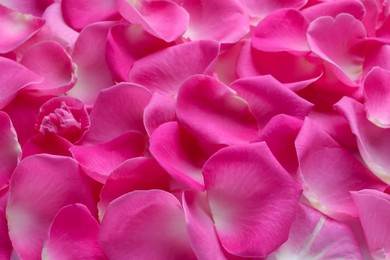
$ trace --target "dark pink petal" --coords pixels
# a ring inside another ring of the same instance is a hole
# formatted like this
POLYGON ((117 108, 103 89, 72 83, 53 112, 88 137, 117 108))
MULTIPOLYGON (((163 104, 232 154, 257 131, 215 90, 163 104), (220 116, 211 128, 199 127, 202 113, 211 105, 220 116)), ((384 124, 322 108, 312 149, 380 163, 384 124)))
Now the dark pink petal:
POLYGON ((271 75, 286 86, 295 91, 302 89, 319 79, 323 73, 318 67, 318 66, 309 61, 305 56, 296 56, 287 52, 278 52, 272 53, 259 51, 251 47, 251 44, 248 40, 241 49, 241 50, 237 63, 236 72, 240 79, 241 78, 252 77, 262 75, 271 75))
POLYGON ((307 0, 291 0, 287 1, 283 0, 264 0, 260 1, 256 0, 240 0, 241 3, 247 12, 253 17, 257 17, 262 18, 267 15, 279 9, 289 8, 293 8, 298 9, 304 6, 307 2, 307 0))
POLYGON ((6 53, 11 51, 17 48, 31 37, 38 32, 45 22, 43 19, 36 17, 30 14, 25 14, 8 8, 0 4, 0 33, 1 37, 0 48, 0 53, 6 53))
POLYGON ((68 25, 74 29, 79 31, 88 25, 92 23, 107 20, 111 20, 119 17, 116 2, 115 0, 85 0, 81 1, 73 0, 61 0, 61 8, 64 19, 68 25))
POLYGON ((2 72, 0 75, 0 109, 2 109, 12 101, 20 90, 31 84, 36 83, 42 82, 43 78, 39 76, 27 68, 12 60, 4 57, 0 57, 0 71, 2 72))
POLYGON ((3 259, 10 259, 13 247, 12 246, 8 233, 7 219, 6 218, 5 211, 0 206, 0 258, 3 259))
POLYGON ((25 89, 39 93, 50 94, 62 94, 71 89, 76 82, 76 79, 74 73, 74 68, 70 57, 63 47, 59 43, 52 41, 46 41, 48 42, 39 43, 29 48, 24 54, 20 62, 24 66, 43 78, 45 79, 38 84, 32 84, 25 89))
POLYGON ((173 46, 147 56, 135 62, 129 74, 129 81, 142 85, 153 91, 166 95, 176 95, 183 81, 193 74, 204 74, 211 75, 214 71, 215 61, 219 53, 219 43, 212 41, 195 41, 173 46))
POLYGON ((390 197, 389 195, 376 190, 367 189, 351 193, 356 206, 367 243, 370 250, 375 259, 385 259, 390 257, 390 235, 388 231, 390 228, 390 221, 389 217, 390 211, 390 197))
POLYGON ((108 69, 105 57, 106 43, 107 38, 110 28, 116 23, 112 22, 97 22, 99 23, 94 23, 87 26, 82 30, 75 44, 72 56, 73 61, 77 64, 77 83, 68 94, 80 99, 85 103, 90 106, 94 103, 101 89, 114 85, 110 70, 108 69))
POLYGON ((6 207, 8 199, 8 194, 9 194, 8 192, 9 188, 8 186, 2 189, 0 189, 0 208, 5 209, 6 209, 6 207))
POLYGON ((44 242, 47 238, 51 223, 54 217, 61 208, 69 204, 76 203, 81 203, 86 205, 91 211, 93 215, 96 215, 96 204, 90 187, 88 181, 80 170, 76 161, 71 158, 44 154, 45 155, 36 155, 28 157, 21 161, 15 170, 10 183, 9 198, 6 212, 8 221, 9 233, 14 248, 22 259, 41 259, 41 253, 44 242))
POLYGON ((143 155, 145 151, 145 139, 143 135, 135 131, 131 131, 123 134, 109 142, 92 146, 73 146, 70 150, 72 156, 76 159, 87 174, 92 178, 104 184, 111 173, 114 170, 122 163, 126 160, 135 157, 143 155))
POLYGON ((104 251, 109 259, 196 259, 189 242, 182 206, 175 196, 167 192, 159 190, 150 190, 148 191, 134 191, 122 196, 111 203, 102 221, 100 229, 99 239, 104 251))
POLYGON ((177 122, 168 122, 158 127, 153 133, 150 138, 150 151, 153 156, 159 163, 174 179, 188 188, 200 190, 204 190, 203 177, 201 171, 204 161, 203 155, 201 149, 194 138, 180 128, 177 122))
POLYGON ((113 74, 114 79, 117 81, 127 81, 130 69, 135 61, 148 55, 172 45, 160 39, 155 37, 144 30, 140 25, 132 24, 119 24, 111 27, 107 40, 106 56, 107 64, 113 74))
POLYGON ((352 131, 356 135, 358 147, 363 160, 372 172, 387 183, 390 183, 390 162, 388 158, 388 155, 390 151, 390 129, 384 129, 377 126, 368 120, 363 105, 352 99, 344 97, 335 106, 338 111, 345 116, 348 121, 352 131))
POLYGON ((306 53, 310 51, 307 44, 306 33, 309 23, 301 13, 294 9, 282 9, 267 16, 258 24, 253 33, 252 40, 252 46, 257 49, 262 51, 269 52, 289 51, 295 53, 306 53))
POLYGON ((117 1, 120 14, 128 21, 133 24, 140 24, 147 32, 167 42, 173 41, 180 37, 185 31, 188 25, 189 19, 189 15, 183 7, 171 1, 165 0, 154 1, 152 0, 143 0, 135 1, 119 0, 117 1))
POLYGON ((36 154, 40 154, 45 153, 55 155, 59 155, 71 157, 72 156, 68 149, 74 145, 66 139, 56 135, 52 134, 47 135, 37 135, 28 140, 24 145, 23 148, 22 158, 36 154))
POLYGON ((380 45, 379 47, 375 48, 375 46, 374 46, 368 50, 365 58, 364 65, 364 76, 366 77, 369 72, 375 67, 379 67, 384 69, 386 70, 390 70, 390 59, 385 58, 390 55, 390 46, 388 45, 380 45))
POLYGON ((285 114, 294 116, 298 118, 302 119, 310 112, 313 107, 313 105, 293 92, 270 75, 264 76, 240 79, 234 82, 229 86, 236 91, 239 96, 248 102, 248 105, 253 114, 256 118, 260 127, 262 127, 274 116, 278 114, 285 114))
POLYGON ((170 180, 169 176, 154 159, 143 157, 138 157, 127 160, 111 173, 101 191, 100 197, 100 201, 98 205, 99 213, 99 218, 102 219, 110 202, 123 195, 129 192, 137 190, 148 190, 152 189, 169 190, 170 180))
POLYGON ((344 149, 326 133, 308 119, 306 119, 298 136, 295 143, 299 161, 299 170, 300 180, 304 189, 304 194, 309 200, 312 205, 324 213, 334 217, 347 217, 345 216, 357 217, 357 212, 350 196, 349 192, 359 190, 365 188, 373 188, 384 189, 385 185, 348 151, 344 149))
POLYGON ((21 155, 21 148, 18 142, 17 136, 15 130, 9 117, 6 113, 0 111, 0 172, 0 190, 8 186, 9 179, 11 178, 12 173, 19 162, 21 155))
POLYGON ((295 218, 290 231, 289 238, 284 244, 273 253, 277 259, 315 259, 319 260, 336 259, 352 259, 361 260, 363 259, 359 245, 351 229, 345 224, 336 221, 305 205, 300 204, 296 212, 295 218))
POLYGON ((101 91, 95 103, 90 115, 91 125, 90 129, 86 134, 83 143, 94 144, 107 142, 117 137, 125 132, 132 131, 137 131, 141 133, 145 133, 143 118, 144 110, 151 98, 151 93, 146 89, 138 85, 127 83, 121 83, 101 91))
POLYGON ((99 225, 96 219, 91 214, 88 208, 82 204, 71 204, 60 209, 52 222, 48 239, 45 243, 42 254, 43 258, 60 260, 73 259, 106 259, 102 249, 98 242, 99 225))
POLYGON ((378 67, 376 67, 368 74, 364 84, 365 107, 368 119, 372 122, 380 127, 390 128, 390 113, 386 110, 388 110, 388 105, 390 101, 390 88, 389 84, 390 80, 390 71, 385 70, 378 67))
POLYGON ((294 181, 273 156, 265 143, 259 143, 233 146, 221 149, 210 158, 204 166, 203 170, 205 185, 212 215, 220 242, 229 253, 240 256, 253 257, 264 257, 276 249, 287 240, 290 227, 293 220, 296 206, 301 193, 299 185, 294 181))
POLYGON ((182 126, 196 136, 199 141, 214 144, 231 144, 246 143, 254 139, 258 131, 257 121, 250 110, 247 102, 236 94, 233 90, 229 88, 214 78, 204 75, 195 75, 186 80, 181 87, 177 99, 177 117, 182 126))
POLYGON ((302 120, 288 115, 281 114, 273 117, 265 126, 260 132, 259 136, 257 141, 265 141, 271 151, 275 157, 279 162, 291 175, 295 175, 297 171, 298 167, 298 160, 295 147, 295 140, 302 126, 302 120))
POLYGON ((364 53, 360 50, 358 48, 357 44, 366 37, 365 29, 362 23, 349 14, 341 13, 334 18, 326 16, 316 19, 309 25, 308 32, 308 41, 310 49, 321 58, 329 63, 337 78, 347 85, 355 86, 357 81, 360 79, 363 69, 364 53))

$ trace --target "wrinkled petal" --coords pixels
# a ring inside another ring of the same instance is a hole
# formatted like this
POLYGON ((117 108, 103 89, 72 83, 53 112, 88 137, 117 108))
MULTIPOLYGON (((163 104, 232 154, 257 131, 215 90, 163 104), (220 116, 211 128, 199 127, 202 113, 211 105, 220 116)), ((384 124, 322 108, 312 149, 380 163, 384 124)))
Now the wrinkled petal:
POLYGON ((82 259, 106 259, 102 249, 98 242, 98 238, 99 226, 97 221, 91 214, 89 210, 85 205, 79 204, 71 204, 60 209, 52 222, 48 239, 45 243, 42 254, 43 258, 50 260, 82 259))
POLYGON ((102 221, 100 229, 99 239, 104 251, 109 259, 196 259, 196 258, 191 248, 188 236, 182 207, 179 201, 171 194, 164 191, 156 190, 151 190, 147 191, 134 191, 122 196, 111 203, 102 221))
POLYGON ((179 88, 183 81, 193 74, 204 74, 211 75, 214 71, 215 61, 219 53, 219 43, 212 41, 196 41, 173 46, 147 56, 135 62, 129 74, 129 81, 142 85, 154 92, 155 91, 164 95, 176 95, 179 88))
POLYGON ((264 142, 254 144, 233 146, 221 149, 210 158, 204 166, 203 170, 205 185, 212 215, 220 242, 227 251, 235 255, 251 257, 264 257, 276 249, 287 240, 290 227, 293 220, 297 203, 302 190, 277 161, 264 142))
POLYGON ((143 155, 145 151, 145 139, 143 135, 137 132, 133 131, 124 134, 107 143, 100 144, 92 146, 73 146, 70 150, 73 156, 80 164, 83 169, 90 177, 102 183, 105 183, 110 173, 126 160, 143 155))
POLYGON ((64 206, 74 203, 81 203, 86 205, 91 211, 93 215, 96 215, 96 204, 90 187, 88 181, 80 170, 76 161, 70 158, 44 154, 46 155, 37 155, 28 157, 21 161, 15 170, 12 178, 10 184, 8 205, 6 211, 10 238, 15 249, 22 259, 40 259, 42 248, 45 240, 49 231, 51 222, 58 211, 64 206))

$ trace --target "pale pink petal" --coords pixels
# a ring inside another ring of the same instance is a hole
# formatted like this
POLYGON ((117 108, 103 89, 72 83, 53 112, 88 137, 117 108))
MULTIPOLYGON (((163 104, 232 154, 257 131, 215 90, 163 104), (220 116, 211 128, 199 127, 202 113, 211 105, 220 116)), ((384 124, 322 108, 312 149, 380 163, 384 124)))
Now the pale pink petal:
POLYGON ((298 136, 295 143, 299 162, 299 176, 304 188, 304 194, 309 200, 312 205, 324 213, 333 217, 356 217, 357 213, 349 192, 359 190, 365 188, 373 188, 384 189, 385 185, 360 162, 353 155, 343 148, 327 134, 323 131, 310 120, 306 119, 298 136))
POLYGON ((290 227, 293 220, 297 203, 301 193, 299 185, 294 181, 273 156, 265 142, 233 146, 221 149, 210 158, 204 166, 203 171, 206 189, 212 215, 220 242, 229 253, 240 256, 253 257, 264 257, 276 249, 287 240, 290 227))
POLYGON ((205 75, 195 75, 186 80, 181 87, 177 99, 177 117, 180 124, 195 136, 199 141, 214 144, 231 144, 246 143, 254 139, 258 131, 258 125, 257 121, 249 108, 247 101, 238 96, 234 91, 215 79, 205 75))
POLYGON ((107 20, 119 19, 118 9, 116 4, 116 0, 85 0, 81 1, 73 0, 61 0, 61 8, 64 19, 68 25, 74 29, 79 31, 88 25, 92 23, 107 20))
POLYGON ((0 33, 1 37, 0 48, 0 53, 6 53, 11 51, 17 48, 31 37, 40 30, 40 28, 44 25, 45 21, 39 17, 35 17, 30 14, 25 14, 8 8, 0 4, 0 33))
POLYGON ((354 234, 350 228, 345 224, 336 221, 307 206, 300 204, 297 209, 294 221, 291 228, 288 241, 285 243, 273 253, 276 257, 276 259, 314 259, 318 260, 339 259, 348 259, 363 260, 362 254, 354 234))
POLYGON ((366 37, 365 29, 362 23, 351 15, 350 14, 342 13, 333 18, 328 16, 321 17, 310 23, 308 30, 308 41, 310 49, 321 58, 329 63, 337 78, 347 85, 355 86, 360 78, 363 70, 364 52, 358 48, 357 44, 366 37))
POLYGON ((135 191, 128 193, 113 201, 108 208, 100 227, 99 239, 104 251, 109 259, 196 259, 189 242, 182 206, 175 196, 167 192, 159 190, 150 190, 148 191, 135 191))
POLYGON ((225 45, 221 47, 223 47, 218 57, 215 72, 216 73, 219 80, 225 84, 229 84, 238 79, 238 77, 236 73, 236 67, 237 61, 241 51, 242 46, 244 45, 245 41, 239 41, 239 42, 233 45, 234 46, 225 45))
POLYGON ((0 145, 1 149, 0 150, 0 190, 7 186, 13 172, 16 166, 19 162, 21 157, 21 148, 18 142, 17 136, 15 130, 9 117, 6 113, 0 111, 0 145))
POLYGON ((172 45, 172 44, 155 37, 144 30, 140 25, 132 24, 118 24, 111 28, 107 39, 106 56, 107 64, 113 74, 113 78, 117 81, 127 81, 130 70, 135 61, 157 51, 161 50, 172 45))
POLYGON ((290 1, 282 0, 264 0, 260 1, 256 0, 240 0, 241 3, 247 12, 253 17, 263 18, 265 16, 279 9, 289 8, 293 8, 298 9, 304 6, 308 1, 306 0, 288 0, 290 1))
POLYGON ((190 135, 180 128, 178 122, 168 122, 158 127, 153 133, 150 138, 150 146, 149 148, 150 152, 159 163, 174 179, 188 188, 192 189, 203 190, 204 188, 203 181, 203 177, 201 173, 201 169, 205 160, 204 156, 201 149, 192 135, 190 135))
POLYGON ((99 213, 99 218, 102 219, 110 202, 123 195, 129 192, 137 190, 148 190, 152 189, 169 190, 169 182, 170 180, 168 175, 155 160, 144 157, 138 157, 127 160, 111 173, 101 191, 100 196, 100 200, 98 205, 99 213))
POLYGON ((10 259, 13 247, 12 246, 8 233, 7 219, 6 218, 5 211, 0 206, 0 258, 3 259, 10 259))
POLYGON ((298 167, 298 160, 294 143, 297 136, 302 126, 302 120, 294 117, 283 114, 281 114, 273 117, 264 127, 260 132, 259 136, 256 141, 265 141, 271 151, 275 157, 284 168, 288 172, 292 175, 296 174, 298 167))
POLYGON ((76 82, 76 79, 74 73, 74 68, 70 57, 63 47, 59 43, 52 41, 46 41, 48 42, 39 43, 29 48, 24 54, 20 62, 24 66, 43 78, 45 79, 38 84, 33 84, 27 87, 26 90, 37 92, 40 94, 62 94, 71 89, 76 82))
POLYGON ((68 93, 70 95, 80 99, 85 103, 90 106, 94 103, 101 89, 114 85, 110 70, 108 69, 105 57, 106 45, 107 38, 110 28, 116 23, 112 22, 98 22, 86 26, 81 32, 75 44, 72 54, 72 58, 77 66, 77 78, 78 80, 76 84, 68 93))
POLYGON ((348 121, 352 131, 356 135, 358 147, 361 155, 364 161, 372 172, 387 183, 390 183, 390 162, 388 158, 390 150, 390 129, 384 129, 377 126, 368 120, 363 105, 354 100, 344 96, 335 106, 338 111, 345 116, 348 121))
POLYGON ((288 51, 294 53, 307 53, 310 51, 307 44, 306 33, 309 23, 301 13, 294 9, 282 9, 267 16, 257 25, 253 33, 252 40, 252 46, 260 51, 271 52, 288 51))
POLYGON ((146 89, 138 85, 127 83, 120 83, 116 85, 101 91, 93 107, 90 115, 91 125, 90 129, 86 134, 83 143, 92 144, 107 142, 128 131, 137 131, 141 133, 145 133, 143 118, 144 110, 151 98, 151 93, 146 89))
POLYGON ((0 109, 2 109, 12 101, 20 90, 31 84, 36 83, 42 82, 43 78, 39 76, 32 71, 16 62, 8 58, 0 57, 0 71, 2 72, 0 75, 0 109))
POLYGON ((364 87, 365 107, 368 119, 379 127, 390 128, 390 113, 386 110, 388 110, 388 105, 390 101, 390 88, 389 84, 390 80, 390 71, 385 70, 378 67, 376 67, 368 74, 366 79, 364 83, 364 87))
POLYGON ((9 198, 6 212, 7 216, 10 238, 15 249, 22 259, 41 259, 41 253, 44 242, 47 238, 51 222, 58 211, 64 206, 74 203, 81 203, 86 205, 91 211, 93 215, 96 215, 96 205, 89 182, 80 170, 76 161, 68 157, 56 156, 44 154, 45 155, 36 155, 28 157, 21 161, 15 170, 10 183, 9 198))
POLYGON ((145 139, 143 135, 135 131, 131 131, 123 134, 109 142, 91 146, 74 146, 69 149, 72 155, 79 163, 88 176, 104 184, 111 173, 114 170, 122 163, 126 160, 135 157, 143 155, 145 151, 145 139))
POLYGON ((176 0, 176 2, 182 5, 187 10, 190 15, 189 25, 184 37, 193 40, 214 40, 223 43, 234 43, 238 41, 249 32, 249 18, 238 1, 234 0, 226 0, 222 1, 218 0, 176 0))
POLYGON ((390 233, 387 231, 390 230, 390 221, 389 217, 390 211, 390 197, 389 195, 376 190, 367 189, 351 193, 356 206, 358 210, 360 220, 368 246, 375 259, 387 259, 390 255, 390 233))
POLYGON ((239 96, 248 102, 248 105, 253 114, 256 118, 260 127, 262 127, 274 116, 278 114, 287 114, 302 119, 310 112, 314 105, 300 97, 295 93, 282 84, 270 75, 263 76, 240 79, 234 82, 229 86, 236 91, 239 96))
POLYGON ((185 31, 188 25, 189 19, 189 15, 183 7, 171 1, 165 0, 137 0, 133 1, 121 0, 117 1, 120 14, 128 21, 133 24, 140 24, 147 32, 167 42, 173 41, 180 37, 185 31))
POLYGON ((286 86, 295 91, 302 89, 319 79, 322 75, 322 71, 318 67, 318 66, 309 61, 305 56, 296 56, 287 52, 278 52, 272 53, 259 51, 251 47, 251 42, 247 41, 241 49, 241 50, 237 63, 236 72, 240 79, 241 78, 252 77, 262 75, 271 75, 286 86))
POLYGON ((72 156, 68 149, 74 145, 66 139, 56 135, 52 134, 47 135, 37 135, 31 138, 24 144, 23 149, 22 158, 36 154, 40 154, 45 153, 55 155, 59 155, 71 157, 72 156))
POLYGON ((154 93, 149 103, 145 108, 144 113, 144 122, 145 128, 149 136, 153 133, 156 128, 164 123, 176 120, 176 100, 170 97, 164 96, 157 93, 154 93))
POLYGON ((23 13, 35 15, 33 16, 41 16, 42 14, 48 6, 54 2, 54 0, 11 0, 13 1, 7 0, 0 0, 0 4, 5 6, 11 9, 13 9, 23 13))
POLYGON ((173 46, 147 56, 135 62, 129 74, 129 81, 142 85, 153 91, 166 95, 176 95, 179 88, 183 81, 193 74, 204 74, 211 75, 214 71, 215 61, 219 53, 219 44, 214 41, 195 41, 173 46))
POLYGON ((88 208, 82 204, 71 204, 60 209, 52 222, 48 239, 45 243, 42 253, 42 258, 50 260, 86 259, 106 259, 102 249, 98 242, 99 225, 96 219, 91 214, 88 208))

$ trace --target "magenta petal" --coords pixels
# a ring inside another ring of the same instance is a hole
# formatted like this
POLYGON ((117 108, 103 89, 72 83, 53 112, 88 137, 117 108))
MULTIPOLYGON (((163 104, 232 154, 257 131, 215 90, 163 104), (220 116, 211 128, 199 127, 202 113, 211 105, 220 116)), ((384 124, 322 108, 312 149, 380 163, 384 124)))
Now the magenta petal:
POLYGON ((308 198, 312 205, 320 210, 324 213, 334 217, 357 216, 356 209, 349 194, 350 191, 354 191, 366 188, 371 188, 384 189, 385 185, 351 154, 343 148, 327 134, 320 129, 312 122, 308 119, 306 119, 298 136, 295 142, 299 161, 300 173, 301 182, 304 188, 304 195, 308 198))
POLYGON ((177 99, 177 115, 178 121, 200 141, 215 144, 231 144, 246 143, 254 139, 258 131, 257 121, 249 108, 247 101, 238 96, 234 91, 215 79, 211 77, 203 75, 196 75, 187 79, 181 87, 177 99))
POLYGON ((83 143, 92 144, 107 142, 117 137, 125 132, 132 131, 137 131, 141 133, 145 133, 143 118, 144 111, 152 96, 148 90, 138 85, 127 83, 120 83, 116 85, 101 91, 90 114, 91 126, 89 130, 86 134, 83 143))
POLYGON ((273 156, 267 145, 263 142, 253 144, 233 146, 221 149, 210 158, 204 166, 203 171, 206 189, 212 215, 219 238, 223 247, 230 253, 241 256, 252 257, 264 257, 276 249, 287 240, 290 227, 293 220, 297 203, 301 193, 299 185, 294 181, 273 156))
POLYGON ((308 1, 309 0, 291 0, 287 1, 283 0, 264 0, 260 1, 256 0, 240 0, 240 1, 247 12, 253 17, 257 17, 262 18, 267 15, 279 9, 289 8, 293 8, 298 9, 304 6, 308 1))
POLYGON ((129 192, 137 190, 147 190, 154 189, 169 190, 169 177, 165 171, 152 159, 144 157, 136 157, 138 158, 133 158, 126 161, 110 174, 106 182, 101 191, 100 197, 100 201, 98 205, 99 213, 99 218, 102 219, 110 202, 123 195, 129 192))
POLYGON ((0 148, 1 146, 0 153, 0 190, 7 186, 13 172, 20 159, 21 155, 21 149, 17 139, 17 136, 15 130, 9 117, 6 113, 0 111, 0 148))
POLYGON ((109 175, 114 170, 123 162, 128 159, 143 155, 145 151, 145 139, 143 135, 134 131, 124 133, 124 134, 107 143, 100 144, 92 146, 74 146, 69 149, 72 155, 80 164, 86 173, 92 178, 102 183, 105 183, 109 175))
POLYGON ((166 95, 176 95, 179 88, 183 81, 193 74, 204 74, 211 75, 214 71, 215 61, 219 53, 219 44, 214 41, 196 41, 173 46, 147 56, 135 62, 129 74, 129 81, 142 85, 153 91, 166 95))
POLYGON ((111 203, 102 221, 100 229, 99 239, 104 251, 109 259, 196 259, 189 242, 182 206, 175 196, 167 192, 159 190, 150 190, 148 191, 134 191, 122 196, 111 203))
POLYGON ((67 140, 57 135, 50 134, 48 135, 37 135, 28 140, 24 145, 23 148, 22 158, 36 154, 40 154, 45 153, 55 155, 59 155, 71 157, 71 152, 70 154, 69 149, 74 145, 67 140))
POLYGON ((290 51, 295 53, 298 52, 308 53, 310 51, 306 39, 306 33, 309 23, 301 13, 294 9, 282 9, 267 16, 259 23, 254 31, 252 39, 252 46, 259 50, 269 52, 290 51))
POLYGON ((375 259, 387 259, 390 255, 390 233, 387 231, 390 230, 390 221, 389 217, 390 211, 390 195, 374 190, 367 189, 351 193, 356 206, 358 210, 359 216, 366 240, 370 250, 375 259))
POLYGON ((0 46, 0 53, 6 53, 11 51, 15 49, 21 45, 39 31, 44 24, 45 23, 43 19, 34 16, 30 14, 25 14, 8 8, 0 4, 0 33, 1 37, 0 46))
POLYGON ((363 258, 357 241, 351 229, 346 225, 336 221, 307 206, 300 204, 296 212, 295 218, 290 231, 289 238, 282 246, 275 251, 276 259, 316 259, 320 260, 333 259, 349 259, 362 260, 363 258))
POLYGON ((247 101, 250 109, 257 120, 260 127, 264 126, 272 117, 278 114, 285 114, 294 116, 298 118, 303 119, 310 112, 314 105, 300 97, 295 93, 282 84, 270 75, 266 76, 263 76, 240 79, 232 83, 230 87, 236 91, 238 95, 247 101))
POLYGON ((3 259, 10 259, 13 247, 12 246, 8 233, 7 219, 6 218, 5 211, 0 207, 0 254, 0 258, 3 259))
POLYGON ((106 259, 102 249, 99 244, 98 241, 99 226, 97 221, 91 214, 89 210, 85 205, 79 204, 71 204, 60 209, 52 222, 48 239, 45 244, 42 254, 43 258, 60 260, 73 259, 106 259))
POLYGON ((184 33, 188 25, 189 19, 189 15, 183 7, 171 1, 165 0, 154 1, 148 0, 131 1, 123 0, 119 0, 117 1, 120 14, 128 21, 133 24, 138 24, 142 25, 144 29, 153 35, 168 42, 174 41, 184 33))
POLYGON ((10 238, 15 249, 22 259, 41 259, 41 253, 44 242, 47 238, 51 222, 58 211, 64 206, 74 203, 81 203, 86 205, 95 216, 96 214, 96 204, 90 187, 88 181, 80 170, 76 161, 70 158, 44 154, 46 155, 36 155, 28 157, 21 161, 15 170, 10 183, 9 198, 6 212, 8 221, 10 238))

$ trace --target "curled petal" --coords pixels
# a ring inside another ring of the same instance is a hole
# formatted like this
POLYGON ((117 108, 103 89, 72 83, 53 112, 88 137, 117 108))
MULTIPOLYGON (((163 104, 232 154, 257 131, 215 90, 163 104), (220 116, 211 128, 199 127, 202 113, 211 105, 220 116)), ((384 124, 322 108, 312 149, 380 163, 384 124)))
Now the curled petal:
POLYGON ((24 158, 36 154, 40 154, 45 153, 55 155, 59 155, 71 157, 69 149, 74 145, 66 139, 61 137, 57 135, 50 134, 48 135, 36 135, 31 138, 23 145, 23 149, 22 158, 24 158))

